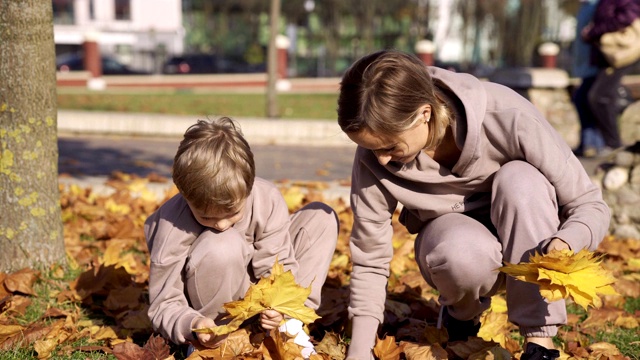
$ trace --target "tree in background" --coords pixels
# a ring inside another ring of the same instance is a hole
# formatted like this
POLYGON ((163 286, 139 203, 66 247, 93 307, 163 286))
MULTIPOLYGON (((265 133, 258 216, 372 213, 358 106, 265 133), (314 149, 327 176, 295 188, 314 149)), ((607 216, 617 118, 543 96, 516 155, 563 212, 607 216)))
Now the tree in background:
POLYGON ((58 176, 57 119, 55 57, 53 30, 52 4, 50 0, 2 0, 0 4, 0 202, 0 271, 11 271, 26 267, 39 268, 64 261, 65 255, 59 199, 58 176))
POLYGON ((504 19, 502 31, 502 44, 500 53, 503 55, 504 65, 509 66, 532 66, 535 48, 540 42, 540 38, 543 21, 544 10, 543 3, 539 0, 521 0, 518 2, 512 2, 509 6, 505 6, 507 13, 504 19))
POLYGON ((250 64, 254 64, 266 61, 266 49, 269 41, 268 32, 269 21, 268 23, 269 2, 261 0, 185 0, 183 4, 184 24, 187 31, 185 41, 187 52, 198 53, 208 53, 220 55, 237 60, 244 60, 250 64))
MULTIPOLYGON (((559 25, 546 23, 549 18, 566 19, 575 0, 382 0, 282 0, 280 23, 280 33, 293 37, 289 63, 295 76, 337 76, 357 58, 374 50, 392 48, 412 52, 417 41, 427 39, 436 42, 436 59, 457 62, 460 70, 468 70, 473 67, 534 66, 537 46, 546 41, 559 41, 553 31, 559 25), (452 45, 462 53, 462 58, 452 60, 438 56, 443 47, 452 45)), ((268 0, 184 0, 185 8, 184 16, 188 48, 227 55, 244 54, 244 60, 259 61, 258 48, 266 49, 268 42, 268 0)))

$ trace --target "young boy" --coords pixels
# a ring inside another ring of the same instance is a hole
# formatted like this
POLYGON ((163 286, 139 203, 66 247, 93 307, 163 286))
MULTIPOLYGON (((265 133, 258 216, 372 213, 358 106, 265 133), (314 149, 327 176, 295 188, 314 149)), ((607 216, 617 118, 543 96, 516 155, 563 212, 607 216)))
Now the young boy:
MULTIPOLYGON (((178 345, 196 341, 210 347, 220 344, 225 338, 202 333, 193 334, 192 329, 218 326, 224 323, 221 319, 225 315, 224 304, 242 298, 250 285, 269 273, 276 260, 293 272, 299 285, 313 288, 305 305, 315 309, 319 308, 321 291, 337 241, 338 229, 338 216, 329 206, 317 202, 309 204, 292 215, 278 189, 270 182, 256 177, 253 155, 238 126, 229 118, 223 117, 210 122, 201 120, 187 130, 175 156, 172 174, 174 182, 180 193, 169 200, 147 219, 144 229, 151 258, 149 286, 150 307, 148 313, 155 330, 178 345)), ((268 310, 261 314, 260 321, 263 329, 277 328, 284 316, 276 311, 268 310)))

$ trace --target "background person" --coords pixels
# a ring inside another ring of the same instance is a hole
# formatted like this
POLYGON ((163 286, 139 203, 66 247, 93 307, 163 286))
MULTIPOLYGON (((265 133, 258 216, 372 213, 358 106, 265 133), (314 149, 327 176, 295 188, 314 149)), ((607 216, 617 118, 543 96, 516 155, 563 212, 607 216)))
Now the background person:
MULTIPOLYGON (((604 140, 605 148, 603 152, 605 154, 616 148, 622 146, 618 123, 621 78, 628 73, 635 64, 631 64, 620 68, 616 68, 608 64, 597 46, 592 46, 592 62, 599 70, 593 83, 588 93, 588 101, 604 140)), ((597 44, 603 34, 616 31, 628 26, 640 16, 640 0, 599 0, 598 4, 590 24, 582 30, 584 40, 593 44, 597 44)))
POLYGON ((581 129, 579 146, 573 151, 577 156, 588 157, 595 157, 604 147, 604 141, 597 126, 597 122, 595 116, 590 107, 588 95, 598 73, 598 67, 592 64, 591 59, 593 49, 593 45, 582 38, 581 32, 591 21, 597 5, 598 0, 580 0, 581 4, 578 12, 576 15, 576 27, 577 31, 576 38, 572 46, 572 76, 580 78, 580 84, 573 94, 572 99, 578 114, 581 129))

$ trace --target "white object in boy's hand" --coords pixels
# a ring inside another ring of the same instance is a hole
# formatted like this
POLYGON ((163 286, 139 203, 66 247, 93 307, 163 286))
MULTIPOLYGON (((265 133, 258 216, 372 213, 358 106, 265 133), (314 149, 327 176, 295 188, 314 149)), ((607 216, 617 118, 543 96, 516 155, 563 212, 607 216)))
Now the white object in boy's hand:
POLYGON ((295 319, 288 319, 284 324, 279 327, 279 331, 285 334, 290 337, 294 337, 294 343, 304 348, 301 351, 301 355, 307 360, 312 354, 316 354, 314 346, 310 341, 310 337, 305 332, 303 329, 303 324, 301 320, 295 319))

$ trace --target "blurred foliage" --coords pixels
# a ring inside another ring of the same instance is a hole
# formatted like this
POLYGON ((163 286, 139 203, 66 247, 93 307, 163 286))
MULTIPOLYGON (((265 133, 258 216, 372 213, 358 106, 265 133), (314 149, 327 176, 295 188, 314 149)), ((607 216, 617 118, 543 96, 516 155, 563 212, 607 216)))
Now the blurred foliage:
MULTIPOLYGON (((412 52, 416 43, 422 39, 436 40, 442 44, 460 41, 462 56, 456 65, 465 70, 473 66, 531 66, 537 61, 536 49, 539 44, 546 41, 560 42, 560 22, 571 18, 577 10, 578 2, 569 0, 498 0, 452 1, 449 9, 442 10, 438 7, 447 2, 430 0, 289 0, 281 2, 280 33, 294 37, 290 55, 294 71, 302 76, 337 76, 358 57, 378 49, 391 48, 412 52)), ((262 0, 184 0, 183 7, 187 52, 209 52, 241 57, 251 63, 264 59, 268 45, 268 18, 270 1, 262 0), (258 48, 264 52, 262 58, 255 56, 258 48)), ((567 49, 570 44, 560 44, 567 49)))

